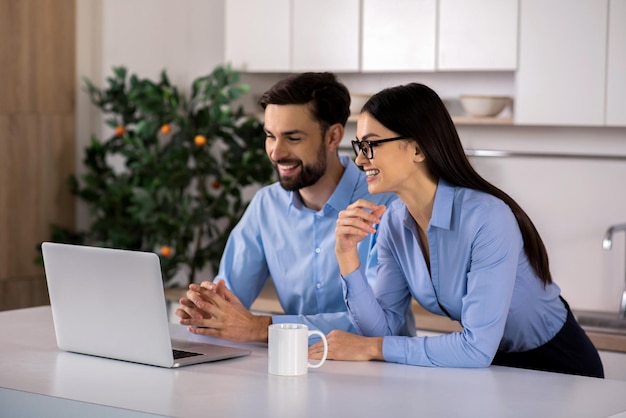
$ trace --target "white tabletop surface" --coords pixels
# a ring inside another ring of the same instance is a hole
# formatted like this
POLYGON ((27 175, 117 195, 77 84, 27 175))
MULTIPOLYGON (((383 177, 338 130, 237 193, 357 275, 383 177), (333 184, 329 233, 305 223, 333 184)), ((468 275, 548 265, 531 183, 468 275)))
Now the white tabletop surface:
MULTIPOLYGON (((303 377, 280 377, 267 374, 267 344, 231 344, 251 348, 252 354, 246 357, 173 369, 166 369, 58 351, 56 346, 50 308, 45 307, 0 312, 0 416, 42 416, 93 416, 121 417, 126 416, 225 417, 389 417, 399 416, 446 417, 626 417, 626 382, 492 366, 484 369, 452 369, 419 367, 377 362, 329 362, 303 377)), ((178 325, 172 325, 173 336, 200 340, 178 325)), ((137 330, 141 333, 141 323, 137 320, 137 330)))

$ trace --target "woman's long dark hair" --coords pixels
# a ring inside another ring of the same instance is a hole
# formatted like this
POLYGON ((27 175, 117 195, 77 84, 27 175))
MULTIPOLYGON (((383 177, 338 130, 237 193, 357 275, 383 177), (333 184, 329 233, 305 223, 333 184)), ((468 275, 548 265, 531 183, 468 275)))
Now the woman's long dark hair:
POLYGON ((507 194, 481 177, 474 169, 467 158, 453 122, 445 106, 437 94, 427 86, 415 83, 384 89, 371 97, 361 110, 369 113, 384 126, 400 135, 414 139, 425 156, 426 166, 432 175, 454 185, 474 189, 488 193, 504 201, 511 209, 518 223, 524 243, 524 250, 534 271, 545 285, 552 282, 547 252, 544 244, 532 221, 519 205, 507 194))

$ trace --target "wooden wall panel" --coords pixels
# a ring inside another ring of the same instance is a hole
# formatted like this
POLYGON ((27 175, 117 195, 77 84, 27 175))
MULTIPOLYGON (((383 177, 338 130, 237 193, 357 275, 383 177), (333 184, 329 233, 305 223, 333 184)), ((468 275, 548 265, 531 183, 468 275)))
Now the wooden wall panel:
MULTIPOLYGON (((9 190, 9 180, 11 175, 9 167, 11 159, 8 152, 5 148, 7 140, 7 134, 9 123, 9 119, 7 115, 0 114, 0 150, 2 150, 0 153, 0 228, 7 228, 10 223, 10 216, 9 211, 12 203, 9 190)), ((8 232, 4 231, 0 233, 0 278, 9 277, 9 257, 8 251, 11 241, 8 232)))
POLYGON ((74 0, 0 0, 0 93, 0 113, 31 112, 56 113, 70 113, 74 112, 75 56, 75 7, 74 0))
POLYGON ((2 248, 0 259, 7 273, 6 277, 20 277, 39 274, 40 270, 32 261, 35 255, 34 248, 37 239, 41 237, 39 224, 42 220, 39 211, 41 199, 41 190, 38 184, 42 176, 41 167, 42 153, 38 146, 39 140, 37 133, 37 116, 30 114, 9 116, 4 136, 0 143, 3 153, 4 164, 1 169, 8 172, 7 182, 2 188, 8 205, 5 209, 5 224, 1 228, 6 237, 6 247, 2 248))
POLYGON ((29 0, 36 4, 34 12, 35 19, 39 24, 33 28, 34 38, 32 47, 35 51, 34 58, 36 71, 34 80, 37 87, 37 109, 39 113, 65 114, 74 112, 76 74, 75 45, 75 7, 74 0, 29 0))
POLYGON ((0 304, 1 310, 18 309, 27 307, 44 305, 49 304, 49 300, 48 296, 47 287, 44 276, 40 275, 35 277, 11 278, 13 279, 0 280, 0 304))
POLYGON ((44 115, 39 117, 38 124, 38 136, 43 143, 41 149, 45 153, 42 159, 40 183, 39 187, 41 191, 42 198, 40 202, 40 215, 44 221, 41 225, 40 233, 49 239, 49 221, 53 220, 57 224, 67 227, 74 227, 75 221, 75 202, 67 183, 68 178, 75 172, 75 148, 73 138, 75 138, 75 118, 73 114, 62 114, 60 115, 44 115), (67 138, 73 139, 70 143, 67 138))
POLYGON ((36 101, 35 97, 36 87, 34 80, 35 66, 32 30, 34 20, 29 22, 29 16, 32 16, 33 1, 0 0, 0 92, 0 113, 13 113, 34 111, 36 107, 36 101))
POLYGON ((75 171, 75 0, 0 0, 0 309, 11 309, 47 303, 47 294, 42 265, 34 263, 39 254, 37 247, 40 242, 49 239, 49 225, 53 223, 72 227, 75 221, 74 200, 67 186, 67 177, 75 171))

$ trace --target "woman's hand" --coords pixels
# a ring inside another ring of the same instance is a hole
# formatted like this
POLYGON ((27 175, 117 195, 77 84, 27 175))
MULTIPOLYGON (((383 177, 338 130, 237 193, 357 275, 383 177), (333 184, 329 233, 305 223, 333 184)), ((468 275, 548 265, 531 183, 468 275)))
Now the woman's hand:
MULTIPOLYGON (((337 330, 333 330, 326 336, 328 344, 328 352, 327 359, 332 360, 366 361, 371 360, 384 360, 382 351, 383 337, 366 337, 344 331, 337 330)), ((314 359, 321 359, 324 349, 322 340, 309 347, 309 358, 314 359)))
POLYGON ((335 232, 336 236, 336 245, 335 250, 339 265, 341 274, 344 276, 354 271, 359 267, 360 263, 358 256, 357 244, 363 240, 369 234, 376 232, 374 225, 380 223, 380 218, 386 209, 386 205, 377 205, 364 199, 360 199, 351 204, 344 210, 340 211, 337 219, 335 232))

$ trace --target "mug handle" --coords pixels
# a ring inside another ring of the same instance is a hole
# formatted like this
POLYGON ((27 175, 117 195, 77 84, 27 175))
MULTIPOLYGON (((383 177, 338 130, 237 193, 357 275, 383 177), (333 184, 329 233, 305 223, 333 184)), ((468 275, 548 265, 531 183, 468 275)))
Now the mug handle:
POLYGON ((308 333, 309 339, 312 335, 316 335, 320 336, 323 342, 324 346, 324 352, 322 358, 319 362, 315 364, 310 364, 312 363, 308 362, 308 367, 311 368, 317 368, 321 366, 326 360, 328 352, 328 344, 325 336, 321 331, 315 330, 310 330, 308 333))

